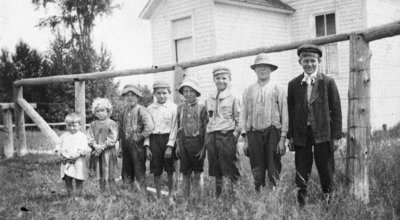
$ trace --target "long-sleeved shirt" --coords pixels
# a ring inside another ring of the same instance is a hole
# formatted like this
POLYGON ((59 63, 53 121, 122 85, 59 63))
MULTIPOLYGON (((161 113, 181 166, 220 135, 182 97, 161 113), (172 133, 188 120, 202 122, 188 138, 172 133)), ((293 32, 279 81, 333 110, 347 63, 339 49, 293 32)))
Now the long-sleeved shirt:
POLYGON ((281 136, 287 136, 289 122, 288 115, 287 94, 284 88, 274 83, 269 82, 263 85, 258 82, 250 86, 244 91, 239 125, 242 132, 248 131, 251 129, 259 130, 264 129, 272 125, 281 129, 281 136))
POLYGON ((87 133, 88 138, 88 142, 90 146, 94 144, 100 144, 102 148, 106 148, 115 146, 116 142, 117 142, 118 130, 116 122, 108 118, 103 121, 97 120, 96 120, 91 123, 87 133))
POLYGON ((206 132, 208 133, 216 131, 221 131, 238 130, 239 132, 239 128, 240 104, 239 99, 233 96, 229 89, 227 89, 221 92, 216 91, 208 98, 205 103, 208 116, 208 123, 206 128, 206 132))
POLYGON ((125 140, 131 140, 132 135, 136 134, 139 140, 134 140, 137 141, 142 140, 150 135, 154 128, 153 121, 149 113, 146 108, 138 104, 134 106, 127 106, 124 110, 120 116, 119 121, 119 138, 125 140))
MULTIPOLYGON (((176 140, 177 132, 177 105, 173 103, 169 102, 162 104, 157 102, 148 106, 147 108, 153 120, 154 124, 154 130, 150 133, 155 134, 169 134, 169 139, 167 145, 170 146, 174 146, 176 140)), ((151 144, 148 136, 144 143, 145 146, 151 144)))

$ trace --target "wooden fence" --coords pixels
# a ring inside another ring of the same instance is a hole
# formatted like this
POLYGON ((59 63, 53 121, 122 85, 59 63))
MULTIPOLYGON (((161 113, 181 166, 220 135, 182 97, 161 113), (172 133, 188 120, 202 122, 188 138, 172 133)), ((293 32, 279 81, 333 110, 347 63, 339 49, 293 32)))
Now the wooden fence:
POLYGON ((370 59, 369 42, 384 38, 400 35, 400 21, 388 24, 363 30, 294 42, 267 47, 262 47, 249 50, 243 50, 184 62, 145 68, 117 71, 110 71, 80 74, 45 77, 25 79, 15 81, 13 85, 14 91, 16 138, 14 145, 19 155, 26 155, 27 149, 24 122, 24 112, 37 124, 40 129, 53 144, 57 143, 59 139, 57 135, 44 120, 28 103, 23 97, 23 86, 39 85, 55 83, 75 82, 75 109, 85 120, 85 81, 90 80, 132 75, 148 74, 175 70, 175 76, 174 89, 176 90, 187 68, 219 62, 227 60, 256 55, 260 53, 268 53, 279 52, 296 49, 301 45, 307 43, 320 45, 350 40, 349 93, 348 101, 349 106, 348 119, 348 126, 346 172, 349 182, 349 191, 366 203, 369 201, 368 178, 368 155, 370 144, 370 134, 371 130, 370 115, 370 59))

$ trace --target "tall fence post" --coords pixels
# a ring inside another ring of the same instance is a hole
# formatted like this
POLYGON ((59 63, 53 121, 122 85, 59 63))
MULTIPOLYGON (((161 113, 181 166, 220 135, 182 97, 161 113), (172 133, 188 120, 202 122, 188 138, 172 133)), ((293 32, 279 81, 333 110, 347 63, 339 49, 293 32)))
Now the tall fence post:
POLYGON ((85 132, 86 128, 86 116, 85 97, 85 81, 75 81, 75 112, 79 114, 80 115, 82 119, 81 121, 82 125, 81 127, 81 131, 85 132))
POLYGON ((348 107, 348 127, 346 169, 346 176, 348 179, 350 192, 357 198, 361 200, 365 203, 369 202, 368 158, 371 138, 370 137, 371 131, 370 110, 370 59, 371 57, 368 43, 362 35, 350 35, 350 73, 349 78, 348 107))
POLYGON ((15 123, 15 138, 14 147, 17 152, 18 157, 19 156, 23 156, 27 154, 27 145, 26 141, 25 124, 24 113, 23 109, 19 106, 18 101, 19 98, 23 98, 23 87, 19 86, 20 87, 13 86, 14 105, 15 123))
POLYGON ((174 77, 173 94, 174 98, 173 96, 174 103, 179 104, 181 103, 181 97, 178 91, 178 89, 185 75, 185 70, 182 66, 178 65, 177 64, 174 68, 174 77))
POLYGON ((6 134, 5 142, 4 147, 4 155, 6 158, 10 158, 13 157, 14 153, 13 131, 12 117, 12 113, 10 108, 6 109, 3 109, 2 113, 3 115, 3 122, 6 134))

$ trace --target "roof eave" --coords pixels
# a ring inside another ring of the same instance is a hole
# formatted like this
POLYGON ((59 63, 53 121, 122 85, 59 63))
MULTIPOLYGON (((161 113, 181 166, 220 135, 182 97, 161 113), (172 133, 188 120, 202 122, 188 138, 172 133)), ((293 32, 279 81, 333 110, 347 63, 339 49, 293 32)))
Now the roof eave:
POLYGON ((232 5, 245 7, 258 9, 268 11, 277 12, 287 14, 292 14, 296 11, 293 9, 292 10, 280 8, 268 6, 263 5, 253 4, 245 2, 238 2, 227 0, 215 0, 215 2, 219 3, 232 5))
POLYGON ((148 1, 145 6, 142 10, 140 14, 139 13, 139 18, 144 19, 150 19, 155 10, 161 2, 161 0, 148 0, 148 1))

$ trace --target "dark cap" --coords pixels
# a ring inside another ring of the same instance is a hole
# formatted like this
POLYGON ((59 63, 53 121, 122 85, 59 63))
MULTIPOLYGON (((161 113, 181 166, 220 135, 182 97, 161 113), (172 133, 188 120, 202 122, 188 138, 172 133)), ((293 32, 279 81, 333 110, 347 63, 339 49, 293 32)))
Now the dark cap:
POLYGON ((228 67, 222 66, 216 66, 218 67, 214 67, 213 70, 213 76, 215 76, 221 74, 231 74, 230 69, 228 67))
POLYGON ((322 57, 322 53, 321 49, 318 48, 318 46, 311 44, 303 44, 305 45, 301 45, 297 50, 297 54, 299 57, 302 52, 306 52, 315 53, 319 55, 319 57, 322 57))
POLYGON ((125 85, 122 91, 121 95, 123 96, 128 92, 132 92, 136 95, 140 97, 143 97, 142 93, 137 86, 130 84, 126 84, 128 85, 125 85))

